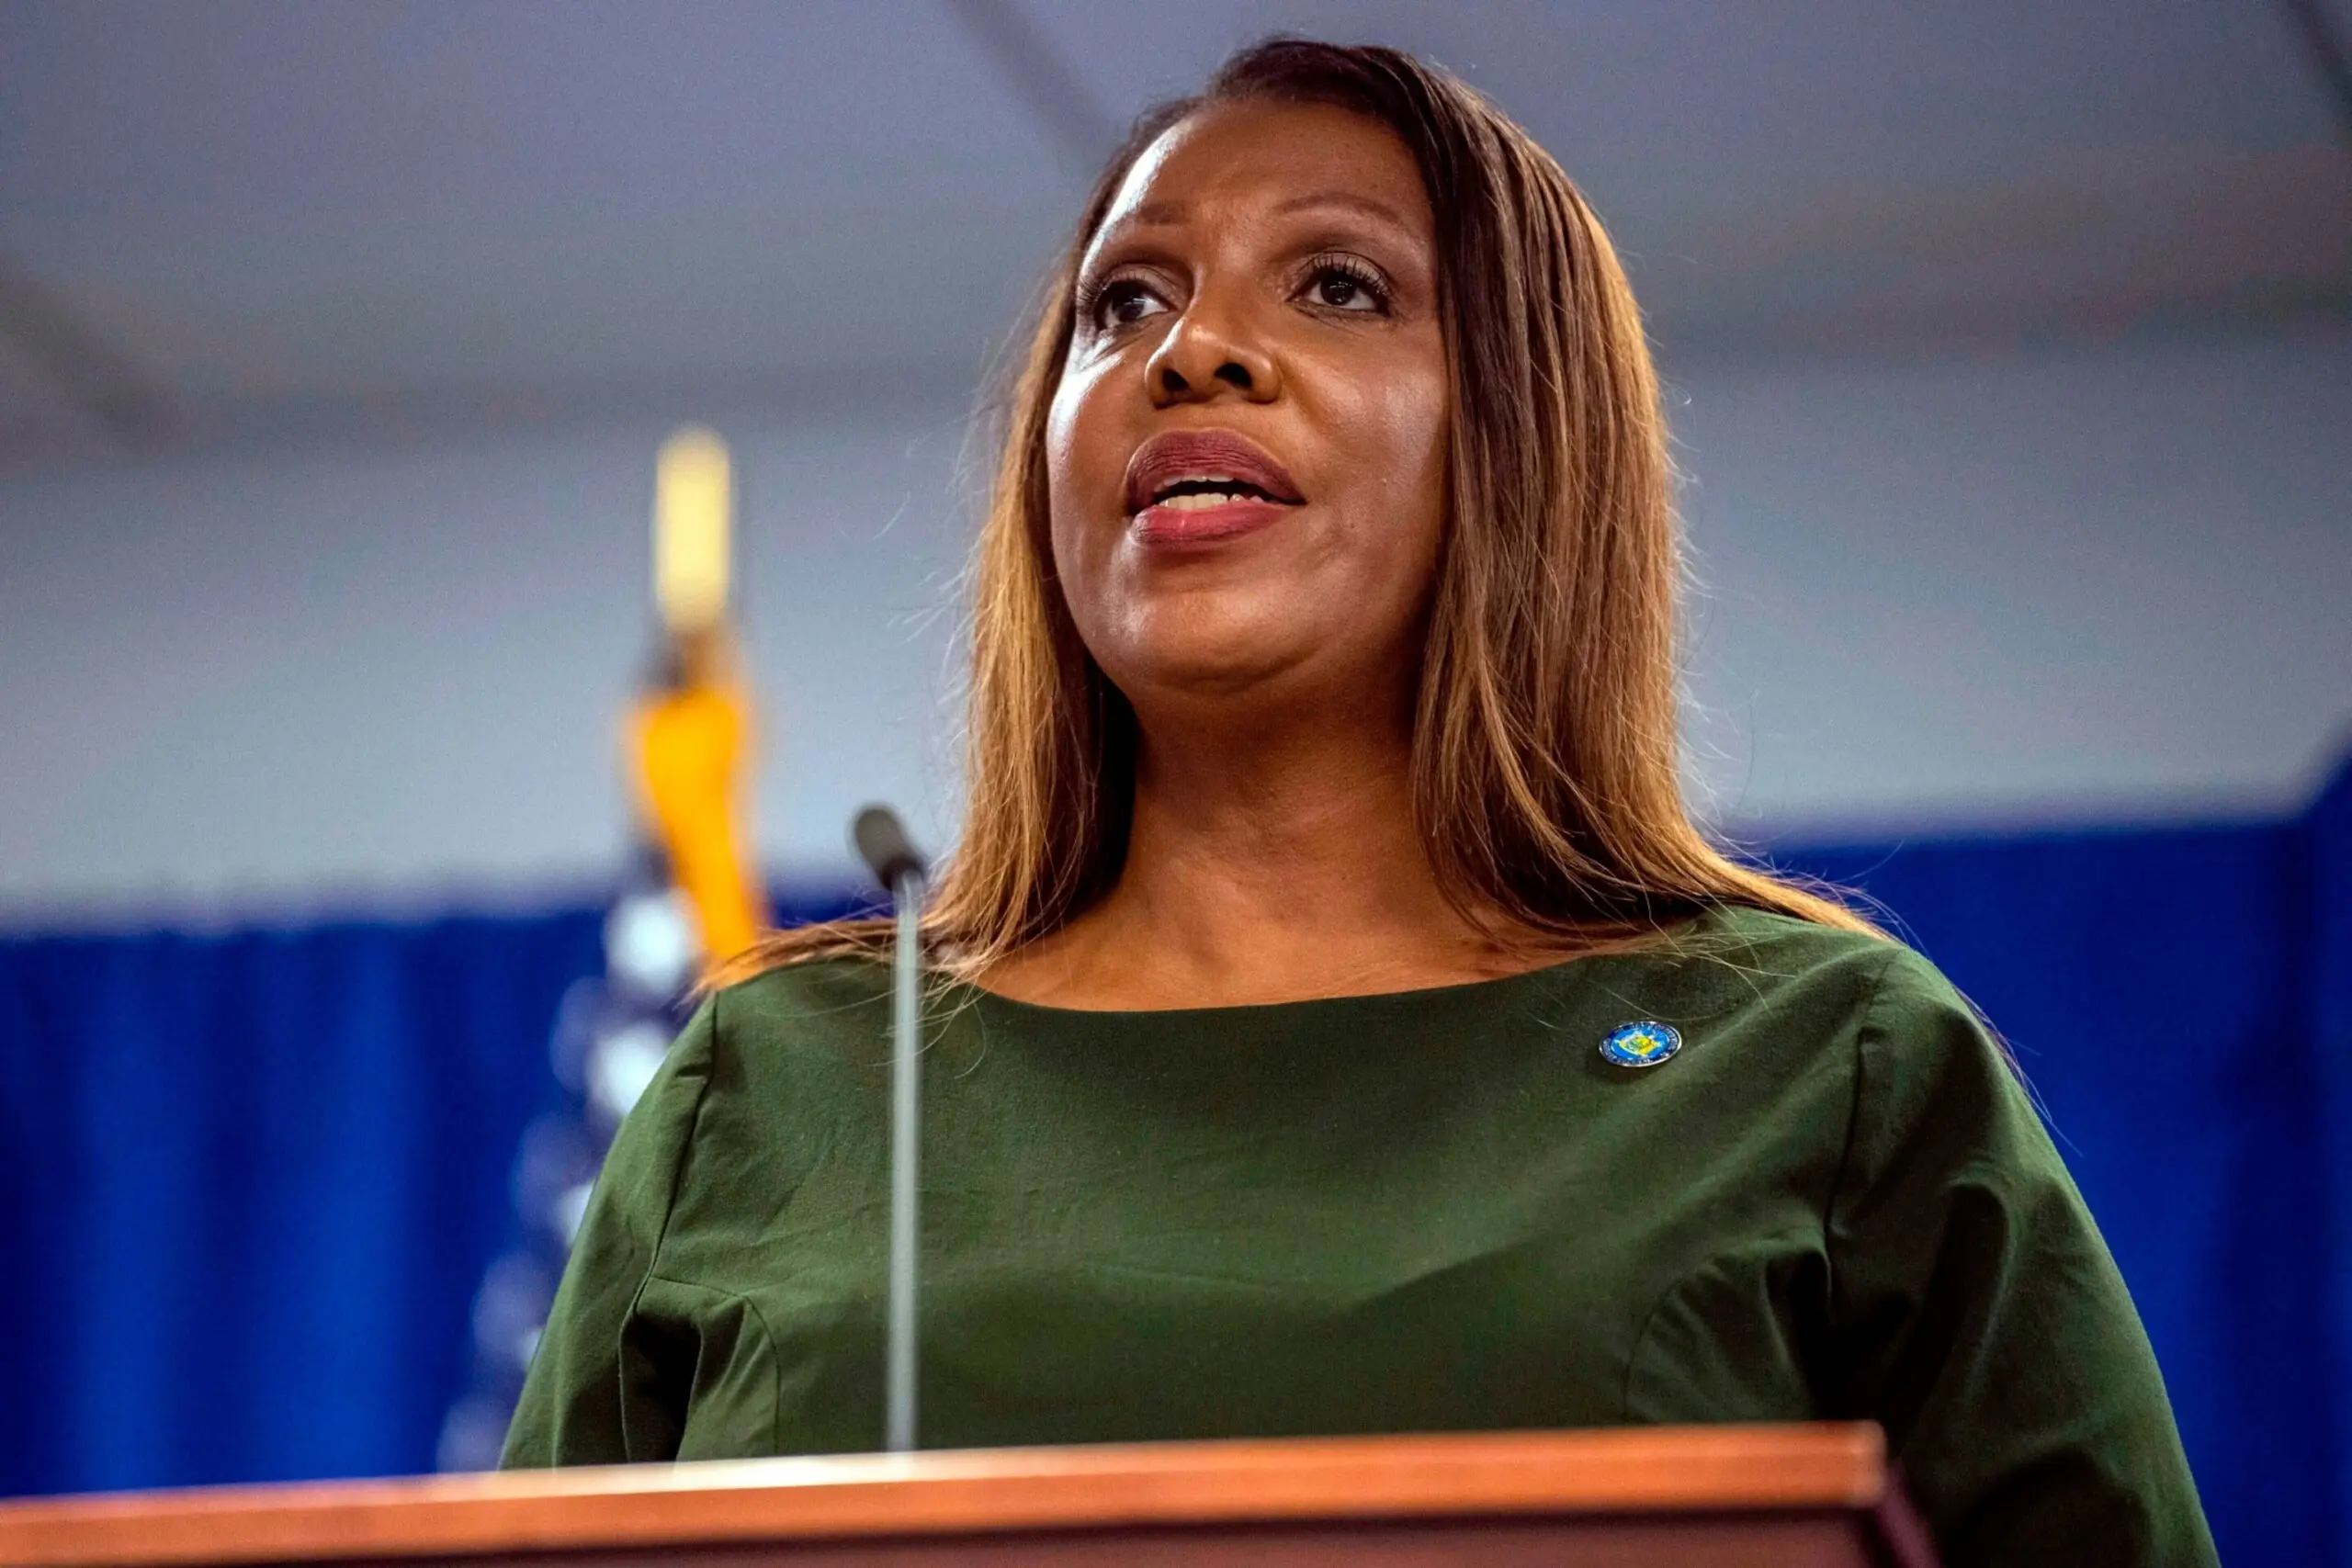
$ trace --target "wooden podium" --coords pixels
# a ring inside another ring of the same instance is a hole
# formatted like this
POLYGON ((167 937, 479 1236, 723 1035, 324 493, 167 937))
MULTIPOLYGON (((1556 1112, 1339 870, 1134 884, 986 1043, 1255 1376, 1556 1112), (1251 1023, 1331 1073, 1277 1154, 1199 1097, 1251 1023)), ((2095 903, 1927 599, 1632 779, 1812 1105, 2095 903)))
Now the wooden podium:
POLYGON ((0 1564, 523 1563, 602 1568, 638 1565, 979 1568, 1196 1565, 1544 1568, 1738 1563, 1743 1568, 1933 1567, 1928 1541, 1887 1468, 1880 1429, 1865 1425, 1622 1428, 1609 1431, 1125 1445, 752 1461, 39 1499, 0 1504, 0 1564))

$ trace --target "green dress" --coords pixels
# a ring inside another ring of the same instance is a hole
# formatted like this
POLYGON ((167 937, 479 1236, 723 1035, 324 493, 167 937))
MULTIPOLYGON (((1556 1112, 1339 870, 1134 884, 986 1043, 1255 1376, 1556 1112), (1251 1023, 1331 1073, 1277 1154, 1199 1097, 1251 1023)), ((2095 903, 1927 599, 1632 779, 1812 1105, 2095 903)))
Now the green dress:
MULTIPOLYGON (((2016 1076, 1961 998, 1925 960, 1896 945, 1758 912, 1718 911, 1647 950, 1572 961, 1510 978, 1396 994, 1193 1010, 1096 1013, 1036 1007, 951 985, 932 997, 924 1065, 920 1412, 926 1448, 1272 1435, 1871 1417, 1881 1423, 1950 1564, 2194 1564, 2215 1559, 2152 1353, 2113 1262, 2016 1076), (1654 1066, 1612 1066, 1598 1043, 1631 1021, 1671 1024, 1685 1043, 1654 1066)), ((586 1215, 504 1450, 511 1466, 865 1450, 880 1446, 888 1194, 888 970, 846 960, 782 969, 723 991, 703 1005, 618 1136, 586 1215)))

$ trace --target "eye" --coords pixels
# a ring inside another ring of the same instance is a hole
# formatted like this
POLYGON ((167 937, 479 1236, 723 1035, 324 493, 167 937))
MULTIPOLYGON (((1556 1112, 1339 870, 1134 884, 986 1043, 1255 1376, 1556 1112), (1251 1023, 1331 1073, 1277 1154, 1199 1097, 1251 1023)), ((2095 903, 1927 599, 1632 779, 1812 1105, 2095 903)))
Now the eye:
POLYGON ((1312 262, 1299 296, 1307 303, 1326 310, 1362 313, 1385 313, 1389 308, 1390 290, 1385 278, 1367 265, 1351 257, 1320 257, 1312 262))
POLYGON ((1145 281, 1132 276, 1115 276, 1088 288, 1080 298, 1080 308, 1082 318, 1098 331, 1108 331, 1129 326, 1167 310, 1170 307, 1145 281))

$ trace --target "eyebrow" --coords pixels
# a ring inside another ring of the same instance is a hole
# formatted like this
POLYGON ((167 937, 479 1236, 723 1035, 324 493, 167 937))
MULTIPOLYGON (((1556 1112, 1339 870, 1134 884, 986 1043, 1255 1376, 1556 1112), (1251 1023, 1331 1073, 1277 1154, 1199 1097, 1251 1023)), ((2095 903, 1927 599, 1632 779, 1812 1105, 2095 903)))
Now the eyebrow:
MULTIPOLYGON (((1375 198, 1349 191, 1331 189, 1306 193, 1283 199, 1272 209, 1278 216, 1317 208, 1340 208, 1356 211, 1400 228, 1411 227, 1405 216, 1393 207, 1375 198)), ((1190 211, 1186 204, 1165 200, 1145 202, 1118 219, 1111 228, 1143 227, 1182 222, 1190 211)))
POLYGON ((1279 215, 1310 209, 1334 207, 1348 209, 1380 220, 1398 227, 1410 227, 1406 216, 1391 206, 1375 198, 1352 192, 1338 190, 1328 190, 1308 193, 1283 200, 1273 210, 1279 215))

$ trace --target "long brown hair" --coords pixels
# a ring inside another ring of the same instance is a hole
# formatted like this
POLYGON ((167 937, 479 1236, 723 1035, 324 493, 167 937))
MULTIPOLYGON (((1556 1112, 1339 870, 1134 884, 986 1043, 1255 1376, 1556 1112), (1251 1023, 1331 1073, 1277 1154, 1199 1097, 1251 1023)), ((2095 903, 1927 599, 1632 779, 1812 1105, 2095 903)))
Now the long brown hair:
MULTIPOLYGON (((1210 105, 1270 99, 1338 106, 1384 122, 1413 151, 1434 211, 1453 399, 1445 532, 1417 705, 1412 785, 1420 835, 1447 897, 1482 925, 1565 942, 1624 939, 1713 906, 1746 905, 1848 930, 1874 929, 1834 898, 1735 862, 1709 843, 1687 817, 1679 783, 1674 615, 1679 560, 1657 386, 1634 299, 1601 225, 1558 164, 1521 129, 1458 78, 1396 51, 1282 38, 1244 50, 1227 62, 1203 93, 1147 113, 1101 174, 1048 285, 1004 412, 1001 454, 976 550, 964 828, 923 922, 930 948, 950 972, 970 974, 1061 927, 1113 886, 1124 859, 1134 784, 1136 716, 1082 645, 1057 581, 1049 546, 1045 429, 1074 330, 1074 287, 1082 256, 1134 163, 1167 129, 1210 105)), ((719 977, 887 945, 888 921, 853 920, 771 934, 719 977)))

